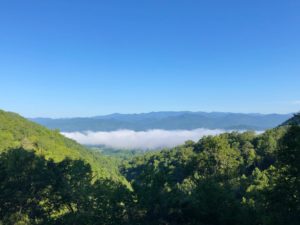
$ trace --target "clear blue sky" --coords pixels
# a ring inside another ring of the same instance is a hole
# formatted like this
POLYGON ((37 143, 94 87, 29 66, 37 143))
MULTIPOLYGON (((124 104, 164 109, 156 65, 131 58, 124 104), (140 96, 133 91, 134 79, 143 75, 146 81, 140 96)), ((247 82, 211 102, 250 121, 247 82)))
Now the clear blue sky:
POLYGON ((127 113, 169 110, 216 111, 278 113, 294 112, 300 110, 300 0, 255 0, 241 1, 219 0, 171 1, 159 0, 82 1, 70 0, 27 1, 3 0, 0 4, 0 108, 16 112, 29 117, 41 116, 60 117, 85 116, 105 114, 116 112, 127 113))

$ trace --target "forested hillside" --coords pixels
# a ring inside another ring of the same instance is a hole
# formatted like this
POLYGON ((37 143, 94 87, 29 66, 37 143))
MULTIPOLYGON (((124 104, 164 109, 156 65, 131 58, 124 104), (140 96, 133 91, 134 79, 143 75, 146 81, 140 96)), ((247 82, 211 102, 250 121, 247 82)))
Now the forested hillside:
POLYGON ((251 132, 222 134, 218 136, 201 138, 198 143, 189 142, 176 148, 136 158, 124 165, 122 172, 131 183, 138 199, 139 208, 144 214, 142 220, 150 224, 210 224, 219 225, 248 224, 293 225, 300 224, 300 126, 282 127, 270 130, 258 136, 251 132))
MULTIPOLYGON (((84 154, 91 154, 74 142, 64 138, 54 131, 49 131, 14 114, 1 112, 1 140, 2 152, 0 156, 0 221, 3 225, 24 224, 44 224, 123 225, 269 225, 298 225, 300 220, 300 126, 296 124, 278 127, 257 135, 253 132, 239 133, 235 132, 205 137, 196 142, 188 141, 183 145, 172 149, 152 152, 123 161, 120 171, 131 185, 125 185, 108 176, 95 178, 90 166, 82 160, 67 159, 51 160, 52 156, 57 157, 54 139, 63 143, 59 148, 69 156, 76 150, 83 149, 84 154), (48 140, 51 144, 41 148, 48 140), (35 148, 34 152, 25 149, 35 148)), ((96 156, 94 163, 103 166, 100 162, 96 156)))
POLYGON ((31 122, 17 114, 0 110, 0 152, 15 148, 19 148, 21 147, 27 150, 34 150, 37 155, 45 156, 48 160, 50 158, 56 161, 60 161, 67 157, 74 159, 82 159, 91 165, 93 170, 97 172, 97 176, 102 177, 114 177, 118 180, 118 172, 112 161, 107 157, 103 156, 97 152, 89 151, 86 148, 72 140, 65 137, 56 130, 50 130, 33 122, 31 122))
POLYGON ((286 125, 300 125, 300 113, 295 114, 292 118, 291 118, 286 121, 282 124, 283 126, 286 125))

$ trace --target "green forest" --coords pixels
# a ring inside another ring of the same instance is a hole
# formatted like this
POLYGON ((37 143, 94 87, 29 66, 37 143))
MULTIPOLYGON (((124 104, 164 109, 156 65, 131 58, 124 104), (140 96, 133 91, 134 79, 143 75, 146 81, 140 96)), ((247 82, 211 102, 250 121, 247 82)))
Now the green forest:
POLYGON ((296 225, 300 223, 300 114, 296 115, 281 126, 266 131, 258 135, 251 131, 242 133, 234 132, 205 137, 196 142, 188 141, 183 145, 170 149, 133 155, 122 160, 93 151, 61 135, 58 130, 50 130, 27 120, 16 114, 0 110, 0 225, 17 225, 38 224, 53 225, 63 224, 70 225, 209 225, 296 225))

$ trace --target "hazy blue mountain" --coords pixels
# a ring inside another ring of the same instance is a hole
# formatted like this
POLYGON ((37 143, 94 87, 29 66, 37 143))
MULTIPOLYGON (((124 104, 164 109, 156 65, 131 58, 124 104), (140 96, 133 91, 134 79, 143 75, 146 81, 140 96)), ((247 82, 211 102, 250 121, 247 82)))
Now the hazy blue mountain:
POLYGON ((31 120, 52 129, 59 129, 64 132, 81 131, 109 131, 123 129, 128 129, 137 131, 153 129, 164 129, 168 130, 183 129, 191 130, 199 128, 216 129, 228 129, 263 130, 275 127, 292 117, 292 114, 260 114, 254 113, 250 114, 236 113, 212 112, 211 113, 203 112, 195 112, 184 111, 180 112, 155 112, 135 114, 119 114, 117 113, 108 115, 92 117, 64 118, 59 119, 41 118, 32 118, 31 120))

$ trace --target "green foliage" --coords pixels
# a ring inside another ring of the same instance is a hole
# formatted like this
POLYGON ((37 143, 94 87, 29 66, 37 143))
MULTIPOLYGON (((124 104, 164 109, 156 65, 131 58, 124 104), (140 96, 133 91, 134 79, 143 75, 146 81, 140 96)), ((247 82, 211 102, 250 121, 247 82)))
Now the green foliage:
POLYGON ((198 170, 200 174, 206 176, 213 175, 217 175, 224 176, 227 178, 237 171, 238 167, 242 163, 240 151, 237 149, 231 147, 227 136, 223 135, 206 137, 200 140, 195 147, 197 152, 199 152, 197 160, 198 162, 198 170))
POLYGON ((107 166, 107 168, 114 166, 113 167, 116 171, 116 173, 118 173, 118 169, 116 169, 126 161, 130 160, 135 157, 140 156, 144 154, 144 151, 140 150, 134 150, 120 149, 116 149, 103 146, 89 146, 88 148, 95 154, 101 154, 103 158, 104 157, 107 158, 109 163, 112 164, 107 166))
POLYGON ((271 189, 268 194, 270 201, 268 208, 272 216, 270 219, 274 225, 281 224, 287 224, 294 225, 299 224, 300 218, 300 127, 296 125, 293 125, 286 134, 285 134, 280 143, 280 147, 278 151, 278 157, 276 174, 275 178, 276 178, 271 189))
POLYGON ((88 225, 105 224, 127 224, 131 213, 130 208, 133 201, 131 193, 126 186, 120 182, 104 179, 93 181, 91 167, 81 160, 77 160, 65 159, 57 163, 51 160, 47 160, 43 157, 27 151, 23 149, 13 149, 0 154, 0 221, 5 225, 24 224, 84 224, 88 225))
POLYGON ((286 121, 282 124, 283 126, 290 125, 300 125, 300 112, 297 113, 291 118, 286 121))
POLYGON ((57 162, 58 162, 68 157, 72 159, 82 159, 91 165, 94 172, 96 172, 97 177, 111 177, 117 180, 122 179, 118 172, 117 163, 102 155, 96 152, 90 151, 86 148, 72 140, 65 137, 56 130, 49 130, 35 123, 29 121, 14 113, 11 113, 0 110, 0 152, 8 150, 12 148, 17 148, 21 147, 27 150, 33 150, 36 154, 44 156, 48 159, 52 159, 57 162))
POLYGON ((127 158, 120 167, 120 171, 131 184, 126 183, 125 178, 120 175, 116 166, 121 163, 104 157, 99 153, 90 151, 76 143, 62 136, 56 131, 51 131, 13 114, 0 111, 0 223, 7 225, 20 224, 43 224, 56 225, 62 224, 111 225, 118 224, 178 225, 298 225, 300 220, 300 127, 296 125, 279 127, 257 135, 252 132, 239 133, 235 132, 205 137, 197 142, 188 141, 183 145, 173 148, 127 158))
POLYGON ((143 215, 140 220, 142 224, 206 224, 217 225, 222 224, 226 225, 243 224, 247 225, 298 224, 299 220, 299 162, 300 142, 299 128, 280 127, 268 131, 260 135, 256 135, 252 132, 239 133, 235 132, 212 136, 204 137, 196 143, 190 141, 183 145, 170 150, 166 150, 137 157, 124 164, 121 171, 131 183, 138 200, 139 215, 143 215), (286 205, 287 210, 280 210, 283 201, 286 205), (282 219, 276 219, 278 215, 282 219))

